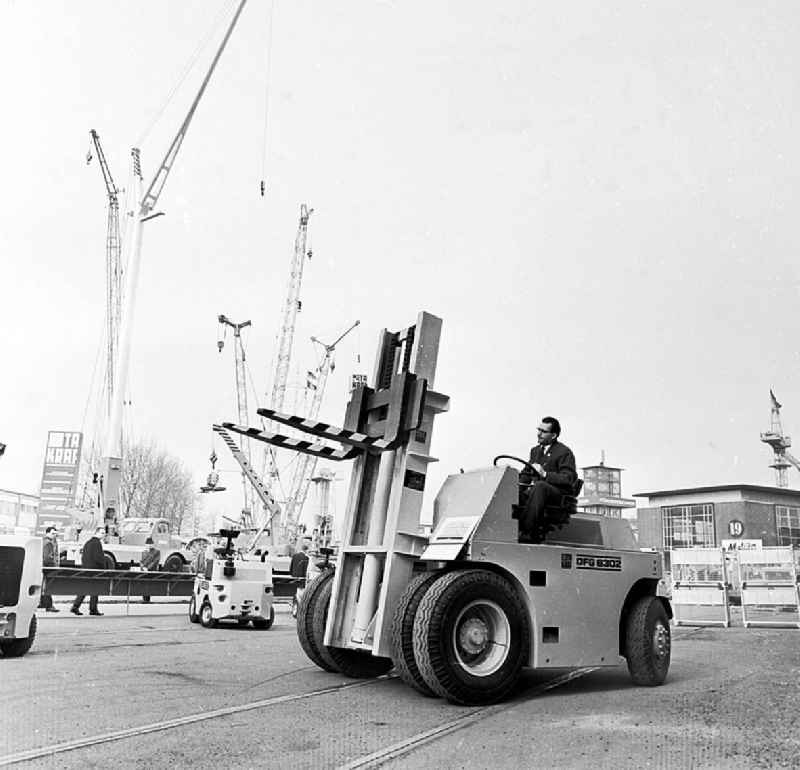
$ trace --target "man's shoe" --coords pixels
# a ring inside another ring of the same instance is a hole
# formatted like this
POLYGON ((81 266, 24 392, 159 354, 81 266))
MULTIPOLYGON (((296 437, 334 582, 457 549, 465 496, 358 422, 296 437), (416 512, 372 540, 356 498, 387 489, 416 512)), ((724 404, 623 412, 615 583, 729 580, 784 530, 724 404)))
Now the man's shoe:
POLYGON ((46 607, 46 612, 60 612, 60 610, 54 607, 48 607, 47 609, 46 607))
POLYGON ((89 614, 93 616, 102 616, 104 613, 97 611, 93 611, 89 613, 89 614))
POLYGON ((79 609, 72 607, 74 608, 71 608, 70 612, 76 615, 83 615, 83 614, 79 609))

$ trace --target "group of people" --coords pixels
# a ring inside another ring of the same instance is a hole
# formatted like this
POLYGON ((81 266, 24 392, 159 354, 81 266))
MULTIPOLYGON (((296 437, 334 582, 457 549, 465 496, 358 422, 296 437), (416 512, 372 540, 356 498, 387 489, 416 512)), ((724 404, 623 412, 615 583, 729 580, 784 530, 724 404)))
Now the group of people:
MULTIPOLYGON (((104 526, 96 528, 93 534, 83 545, 81 556, 81 567, 88 569, 106 569, 103 542, 107 532, 104 526)), ((60 556, 57 536, 58 532, 55 526, 47 526, 45 531, 42 554, 43 567, 58 567, 60 563, 60 556)), ((152 538, 148 537, 145 542, 146 546, 140 557, 141 569, 148 571, 158 571, 161 557, 160 551, 154 544, 152 538)), ((52 595, 42 592, 39 607, 48 612, 60 612, 54 605, 52 595)), ((79 595, 74 598, 70 608, 71 614, 84 615, 80 608, 87 595, 79 595)), ((103 616, 98 607, 99 595, 90 595, 89 600, 89 614, 95 616, 103 616)), ((151 597, 144 595, 143 602, 149 602, 151 597)))

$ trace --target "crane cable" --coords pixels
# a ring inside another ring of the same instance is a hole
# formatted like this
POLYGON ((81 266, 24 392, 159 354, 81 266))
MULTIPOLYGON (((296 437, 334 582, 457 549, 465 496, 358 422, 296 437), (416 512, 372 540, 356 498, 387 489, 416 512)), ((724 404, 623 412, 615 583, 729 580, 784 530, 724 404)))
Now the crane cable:
POLYGON ((266 166, 268 154, 268 144, 269 140, 268 123, 270 100, 271 65, 272 49, 274 6, 274 0, 270 0, 269 7, 269 16, 266 51, 265 91, 264 104, 263 131, 261 144, 262 148, 260 190, 261 196, 264 197, 266 192, 266 166))
POLYGON ((176 82, 141 135, 135 146, 140 148, 156 124, 161 118, 177 92, 184 82, 197 61, 202 51, 207 45, 211 37, 222 25, 224 19, 229 15, 236 0, 228 0, 227 4, 222 7, 215 18, 209 30, 190 56, 176 82))

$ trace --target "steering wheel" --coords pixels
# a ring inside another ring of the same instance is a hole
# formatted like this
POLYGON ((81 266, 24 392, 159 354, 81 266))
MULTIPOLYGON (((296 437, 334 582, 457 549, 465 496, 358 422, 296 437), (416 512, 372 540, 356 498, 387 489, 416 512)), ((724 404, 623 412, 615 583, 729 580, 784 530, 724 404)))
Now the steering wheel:
POLYGON ((506 459, 512 460, 523 465, 526 469, 530 470, 535 478, 539 478, 540 474, 536 470, 531 463, 521 458, 515 456, 503 454, 495 457, 493 461, 493 464, 496 468, 499 460, 506 459))

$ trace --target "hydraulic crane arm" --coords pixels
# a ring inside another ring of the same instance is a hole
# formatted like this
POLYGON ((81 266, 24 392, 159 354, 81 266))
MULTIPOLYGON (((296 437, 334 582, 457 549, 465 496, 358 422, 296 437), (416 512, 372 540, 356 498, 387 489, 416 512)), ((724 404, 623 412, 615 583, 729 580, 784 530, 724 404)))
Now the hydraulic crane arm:
POLYGON ((222 425, 214 424, 212 430, 219 434, 240 466, 261 500, 269 514, 262 530, 266 529, 275 517, 281 518, 281 507, 271 494, 269 490, 254 471, 250 462, 242 450, 222 425))

